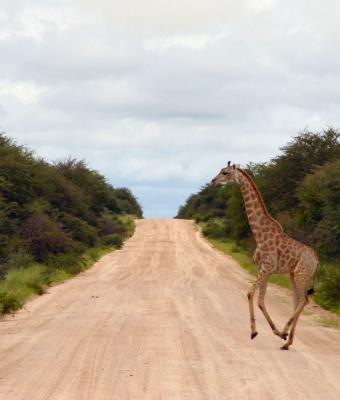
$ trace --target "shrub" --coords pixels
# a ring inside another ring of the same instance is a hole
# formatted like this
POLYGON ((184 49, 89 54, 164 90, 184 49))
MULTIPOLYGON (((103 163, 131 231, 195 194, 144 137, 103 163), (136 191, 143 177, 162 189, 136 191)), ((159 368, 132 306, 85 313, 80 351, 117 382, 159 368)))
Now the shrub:
POLYGON ((123 243, 122 237, 116 234, 112 234, 101 238, 101 241, 102 245, 107 246, 114 246, 117 248, 121 248, 121 247, 123 243))
POLYGON ((209 220, 203 228, 202 231, 203 234, 211 238, 218 239, 223 238, 225 235, 225 228, 223 224, 219 223, 214 220, 209 220))
POLYGON ((21 308, 23 304, 23 302, 19 300, 15 294, 0 290, 0 314, 4 314, 15 311, 21 308))
POLYGON ((2 285, 8 292, 14 294, 22 303, 31 293, 41 294, 43 293, 44 279, 45 268, 38 264, 34 264, 29 267, 12 270, 8 271, 6 278, 2 285))
POLYGON ((320 255, 328 259, 340 259, 340 160, 337 160, 316 169, 313 173, 307 176, 299 187, 298 194, 301 203, 298 212, 298 221, 300 226, 310 233, 311 237, 311 243, 315 245, 320 255))
POLYGON ((65 254, 54 255, 50 254, 46 260, 46 264, 48 268, 49 274, 54 270, 62 270, 66 271, 70 275, 76 275, 84 269, 84 263, 82 259, 76 254, 69 253, 65 254))
POLYGON ((44 261, 49 254, 55 254, 64 253, 73 250, 72 241, 68 234, 64 232, 59 224, 50 219, 50 217, 44 214, 40 214, 30 218, 25 221, 22 228, 22 236, 27 242, 29 250, 34 256, 37 261, 44 261))
POLYGON ((61 213, 58 217, 58 221, 62 224, 63 228, 67 232, 71 235, 73 239, 84 244, 84 245, 92 247, 96 245, 97 239, 97 232, 95 228, 79 218, 70 214, 66 213, 61 213))
POLYGON ((315 295, 320 304, 329 309, 335 311, 339 311, 340 303, 340 266, 332 265, 328 265, 323 268, 320 274, 321 282, 320 286, 318 287, 315 295))
POLYGON ((27 267, 32 264, 34 260, 31 254, 30 254, 26 251, 22 249, 18 249, 18 251, 10 254, 8 259, 6 263, 6 269, 17 269, 27 267))
POLYGON ((126 231, 126 229, 124 225, 117 219, 109 215, 106 215, 99 219, 99 226, 98 230, 99 236, 104 236, 114 234, 118 234, 123 235, 126 231))

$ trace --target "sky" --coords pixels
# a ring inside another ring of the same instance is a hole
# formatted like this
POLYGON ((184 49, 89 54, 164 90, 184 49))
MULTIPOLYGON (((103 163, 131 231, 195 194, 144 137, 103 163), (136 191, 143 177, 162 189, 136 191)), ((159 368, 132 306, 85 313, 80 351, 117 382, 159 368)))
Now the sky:
POLYGON ((266 162, 279 153, 279 149, 305 128, 318 132, 329 126, 340 128, 340 1, 288 0, 165 0, 0 0, 0 130, 50 161, 73 157, 86 160, 90 167, 99 171, 116 187, 126 186, 132 190, 142 205, 145 217, 173 217, 187 197, 209 181, 229 160, 244 165, 248 162, 266 162))

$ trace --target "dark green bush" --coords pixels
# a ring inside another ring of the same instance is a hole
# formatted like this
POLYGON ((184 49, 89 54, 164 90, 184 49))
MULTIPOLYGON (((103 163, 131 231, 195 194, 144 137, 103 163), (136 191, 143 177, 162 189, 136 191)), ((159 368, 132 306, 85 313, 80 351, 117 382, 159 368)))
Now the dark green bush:
POLYGON ((324 267, 320 277, 321 282, 317 289, 315 296, 321 305, 328 309, 335 311, 339 311, 340 303, 340 266, 330 265, 324 267))
POLYGON ((98 224, 98 232, 99 236, 104 236, 113 234, 122 235, 126 232, 126 228, 122 222, 121 222, 115 217, 107 213, 107 214, 100 218, 98 224))
POLYGON ((317 249, 320 255, 330 260, 333 259, 340 261, 340 159, 324 165, 315 169, 313 173, 306 176, 306 177, 298 189, 298 193, 300 204, 297 214, 299 225, 310 232, 310 241, 317 249))
POLYGON ((47 266, 48 270, 47 271, 47 275, 52 270, 63 270, 71 275, 76 275, 84 269, 84 262, 78 254, 67 253, 69 254, 64 254, 54 255, 50 254, 47 258, 45 262, 47 266))
POLYGON ((30 265, 34 262, 34 257, 25 250, 19 248, 16 252, 10 253, 8 259, 6 263, 6 269, 16 269, 29 266, 30 265))
POLYGON ((204 226, 202 231, 205 236, 216 239, 220 239, 224 237, 225 237, 225 227, 223 223, 219 223, 214 220, 209 220, 204 226))
POLYGON ((85 246, 89 246, 91 247, 95 246, 98 238, 98 234, 96 228, 90 225, 85 221, 73 215, 66 213, 61 213, 58 217, 58 221, 62 223, 63 230, 70 234, 73 240, 83 243, 85 246))
POLYGON ((123 243, 123 240, 121 236, 117 234, 112 234, 101 238, 101 241, 102 245, 107 246, 114 246, 120 249, 123 243))
POLYGON ((62 230, 62 226, 51 219, 48 215, 41 214, 29 218, 22 224, 22 237, 26 240, 29 251, 34 256, 37 261, 45 261, 47 256, 50 254, 55 254, 66 253, 75 250, 75 244, 67 233, 62 230))

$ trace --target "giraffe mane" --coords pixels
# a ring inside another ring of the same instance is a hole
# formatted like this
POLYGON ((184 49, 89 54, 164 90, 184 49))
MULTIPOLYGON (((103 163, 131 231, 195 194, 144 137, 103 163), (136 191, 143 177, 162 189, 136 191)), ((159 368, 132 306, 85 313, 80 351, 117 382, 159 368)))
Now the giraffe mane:
POLYGON ((249 174, 240 168, 237 168, 237 170, 241 172, 246 178, 249 182, 254 190, 259 200, 261 206, 263 210, 270 220, 273 222, 283 231, 283 229, 280 223, 271 216, 266 207, 261 194, 257 187, 255 183, 249 174))

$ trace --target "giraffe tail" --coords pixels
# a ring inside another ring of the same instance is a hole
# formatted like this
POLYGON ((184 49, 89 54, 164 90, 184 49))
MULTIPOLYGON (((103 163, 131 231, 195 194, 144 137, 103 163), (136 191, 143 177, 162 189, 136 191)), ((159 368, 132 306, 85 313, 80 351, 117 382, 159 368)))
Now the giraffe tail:
POLYGON ((317 267, 314 273, 313 278, 312 287, 308 289, 307 290, 307 295, 311 295, 314 294, 315 290, 314 289, 316 283, 317 275, 319 268, 319 264, 318 262, 317 267))

